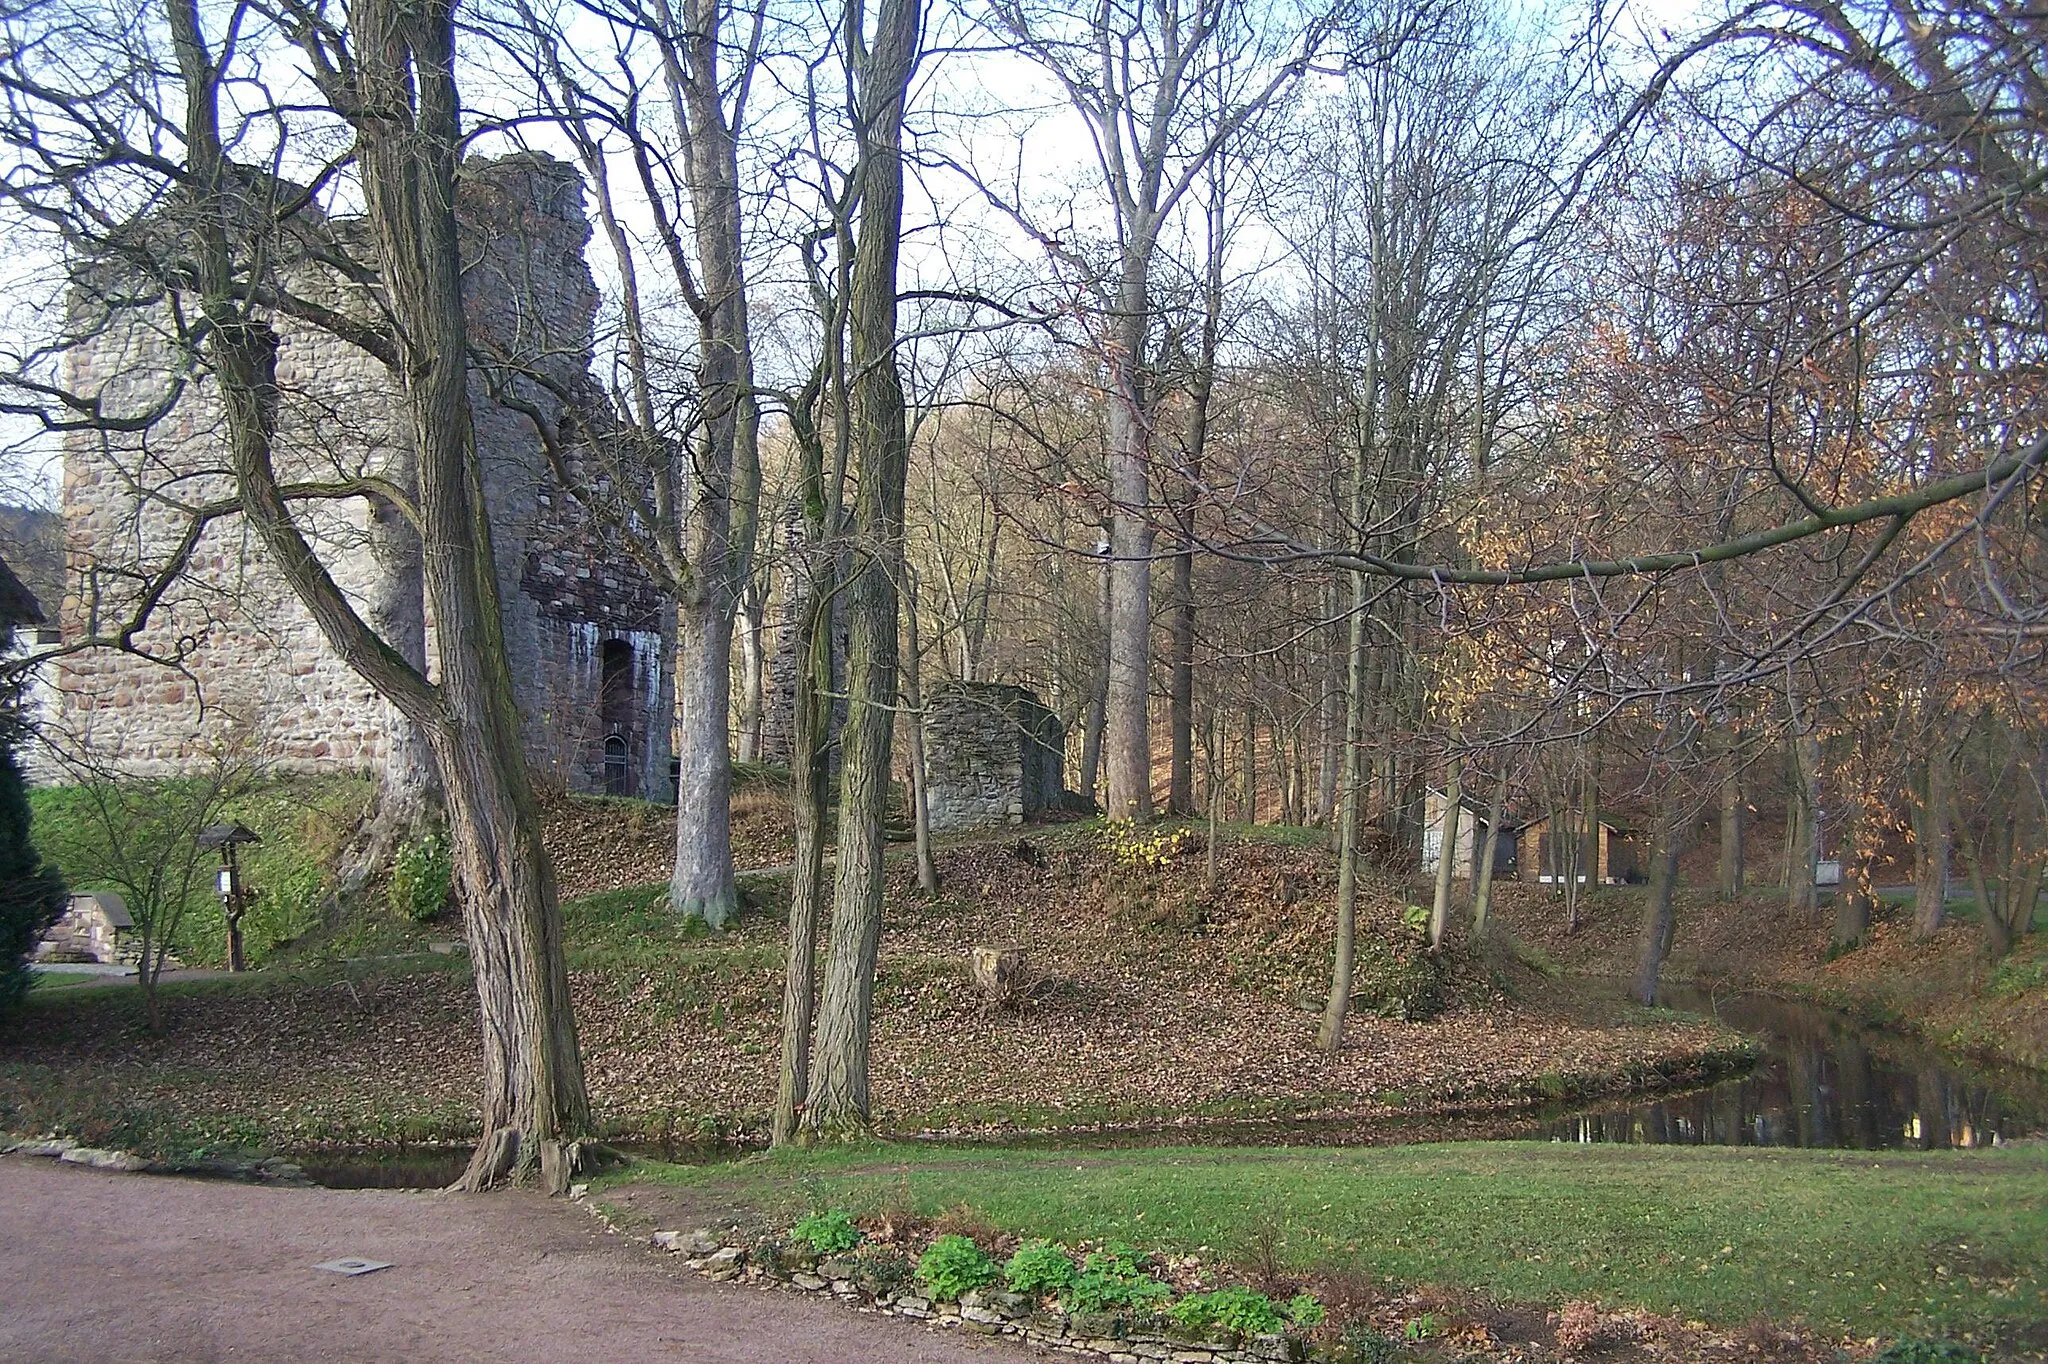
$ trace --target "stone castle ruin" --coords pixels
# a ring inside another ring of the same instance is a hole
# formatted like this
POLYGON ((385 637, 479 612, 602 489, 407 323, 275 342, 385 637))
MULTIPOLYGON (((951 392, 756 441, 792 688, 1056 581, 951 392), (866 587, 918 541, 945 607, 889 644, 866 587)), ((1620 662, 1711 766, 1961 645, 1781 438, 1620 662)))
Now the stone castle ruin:
MULTIPOLYGON (((508 648, 536 774, 567 790, 671 800, 673 608, 630 556, 607 547, 554 476, 524 403, 559 417, 558 394, 590 392, 597 291, 583 253, 590 235, 578 172, 546 156, 520 155, 465 165, 460 190, 468 322, 480 353, 516 357, 519 372, 545 371, 547 384, 518 380, 514 397, 473 373, 470 394, 494 537, 508 648)), ((67 656, 45 672, 44 723, 121 771, 152 776, 182 771, 229 734, 255 735, 261 757, 281 772, 377 771, 389 754, 399 717, 333 652, 245 525, 232 516, 213 522, 137 645, 155 659, 107 650, 67 656)), ((69 432, 63 445, 62 522, 62 627, 67 638, 101 633, 128 618, 146 573, 167 561, 186 524, 182 509, 231 492, 223 414, 210 381, 193 379, 163 416, 134 432, 69 432)), ((275 456, 281 482, 341 483, 375 476, 410 483, 409 437, 398 384, 380 360, 326 328, 281 316, 275 456)), ((927 710, 933 827, 946 831, 1018 821, 1063 800, 1064 733, 1056 717, 1020 687, 958 682, 935 686, 927 710)), ((430 641, 414 560, 394 551, 393 512, 355 496, 295 503, 295 517, 342 589, 373 626, 388 626, 408 609, 430 641)), ((181 368, 179 349, 160 312, 115 306, 68 357, 68 384, 115 414, 152 412, 181 368)), ((762 758, 786 764, 790 755, 799 627, 820 562, 796 507, 784 508, 777 631, 764 700, 762 758)), ((333 245, 361 256, 370 245, 361 224, 333 220, 314 225, 331 247, 279 263, 290 289, 347 318, 374 318, 374 302, 329 262, 333 245)), ((830 737, 843 721, 844 612, 834 603, 830 737)))
MULTIPOLYGON (((54 679, 61 730, 134 774, 175 772, 210 740, 237 728, 259 736, 264 756, 283 771, 375 770, 383 760, 397 717, 332 651, 238 518, 214 521, 139 645, 180 667, 107 650, 64 658, 54 679)), ((536 773, 572 790, 670 799, 672 614, 658 590, 624 553, 609 552, 549 474, 542 444, 528 416, 496 398, 482 375, 472 375, 470 394, 494 537, 506 637, 536 773)), ((477 348, 544 369, 550 382, 521 393, 524 402, 560 410, 546 391, 589 390, 597 291, 583 252, 590 233, 577 171, 546 156, 518 155, 464 166, 460 195, 468 321, 477 348)), ((64 633, 97 632, 126 617, 139 586, 133 570, 165 561, 185 520, 175 508, 222 496, 229 488, 223 414, 211 383, 200 378, 185 388, 168 414, 137 433, 70 432, 63 446, 62 512, 67 540, 64 633)), ((279 479, 333 482, 378 475, 409 484, 408 436, 397 382, 380 361, 325 329, 280 316, 278 464, 279 479)), ((89 341, 69 355, 68 383, 115 413, 150 411, 181 364, 161 313, 111 310, 89 341)), ((361 497, 295 504, 298 521, 343 590, 372 624, 404 603, 407 578, 361 497)), ((374 316, 370 300, 316 251, 277 266, 293 289, 348 317, 374 316)), ((369 238, 358 223, 322 223, 339 245, 366 254, 369 238)))

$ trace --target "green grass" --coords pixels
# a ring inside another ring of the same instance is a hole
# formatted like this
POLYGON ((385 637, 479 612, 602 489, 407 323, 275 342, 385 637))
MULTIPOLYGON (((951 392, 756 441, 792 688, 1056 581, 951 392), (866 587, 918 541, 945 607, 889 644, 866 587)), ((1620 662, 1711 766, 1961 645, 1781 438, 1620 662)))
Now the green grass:
MULTIPOLYGON (((326 870, 374 791, 371 779, 350 775, 276 778, 226 806, 224 818, 249 826, 264 841, 243 851, 240 866, 255 895, 243 923, 245 946, 251 965, 260 966, 289 951, 295 941, 321 931, 326 870)), ((100 888, 65 863, 83 864, 100 838, 85 792, 75 786, 31 790, 32 838, 44 855, 66 871, 76 891, 100 888)), ((216 967, 225 961, 225 929, 210 875, 188 906, 172 949, 188 965, 216 967)))
POLYGON ((693 1185, 789 1217, 809 1206, 862 1210, 906 1201, 925 1214, 966 1203, 1009 1232, 1064 1241, 1118 1237, 1155 1250, 1237 1252, 1276 1223, 1283 1257, 1296 1270, 1342 1271, 1471 1289, 1501 1300, 1552 1303, 1588 1298, 1736 1326, 1758 1316, 1861 1334, 1996 1333, 2048 1313, 2048 1148, 1929 1153, 1871 1153, 1465 1142, 1378 1149, 1178 1149, 1029 1152, 886 1146, 781 1154, 723 1167, 644 1166, 624 1176, 693 1185))

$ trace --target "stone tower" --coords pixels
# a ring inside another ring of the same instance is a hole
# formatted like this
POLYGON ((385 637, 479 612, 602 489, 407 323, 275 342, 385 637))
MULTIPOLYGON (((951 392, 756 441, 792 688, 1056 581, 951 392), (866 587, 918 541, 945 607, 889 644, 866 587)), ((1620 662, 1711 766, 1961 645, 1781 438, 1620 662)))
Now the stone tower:
MULTIPOLYGON (((476 372, 469 390, 493 533, 506 636, 536 776, 569 789, 672 798, 667 768, 672 744, 671 615, 660 593, 626 555, 608 549, 552 475, 531 419, 476 372)), ((375 770, 395 720, 381 700, 334 654, 245 527, 232 516, 212 523, 140 645, 175 666, 109 650, 66 658, 55 680, 63 731, 139 775, 175 772, 232 729, 256 735, 266 758, 282 771, 375 770)), ((545 373, 548 384, 519 381, 517 399, 559 416, 558 392, 594 391, 589 375, 597 292, 583 253, 590 234, 578 172, 546 156, 523 154, 464 166, 457 212, 464 232, 465 300, 475 349, 545 373)), ((222 412, 214 388, 202 376, 183 388, 170 412, 138 433, 74 432, 65 440, 62 498, 68 561, 63 623, 68 636, 121 620, 135 599, 137 568, 163 562, 185 519, 176 509, 228 492, 222 412)), ((325 329, 280 316, 280 405, 275 446, 280 479, 333 482, 409 469, 408 440, 397 382, 379 361, 325 329)), ((178 371, 177 352, 159 314, 119 311, 67 360, 71 388, 100 395, 109 412, 147 410, 178 371)), ((299 522, 344 592, 368 615, 393 581, 379 556, 365 499, 297 503, 299 522)), ((311 254, 280 266, 296 291, 352 317, 372 307, 356 286, 311 254)), ((321 223, 332 240, 361 252, 369 236, 358 223, 321 223)))

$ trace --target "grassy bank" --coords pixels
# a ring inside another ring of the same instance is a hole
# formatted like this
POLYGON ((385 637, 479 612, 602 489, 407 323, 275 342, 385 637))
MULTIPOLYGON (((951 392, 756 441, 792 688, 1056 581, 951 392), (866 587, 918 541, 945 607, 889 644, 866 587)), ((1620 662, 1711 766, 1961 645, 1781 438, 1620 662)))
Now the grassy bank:
MULTIPOLYGON (((375 791, 369 778, 343 776, 278 778, 226 803, 220 818, 245 825, 263 840, 241 852, 241 868, 254 895, 243 922, 245 949, 252 964, 260 966, 287 956, 296 943, 328 926, 324 903, 334 860, 375 791)), ((31 790, 32 836, 40 852, 64 871, 74 890, 111 888, 92 872, 105 861, 106 829, 87 791, 75 786, 31 790)), ((211 873, 215 858, 204 854, 198 883, 172 937, 172 950, 179 960, 194 966, 220 966, 225 960, 225 928, 211 873)), ((141 857, 175 865, 169 852, 159 854, 149 831, 129 831, 141 857)), ((178 782, 165 783, 168 798, 176 798, 178 782)))
POLYGON ((1979 1152, 1900 1153, 1463 1143, 1368 1150, 1178 1149, 1076 1153, 884 1146, 782 1154, 719 1167, 643 1166, 611 1179, 599 1194, 629 1220, 672 1219, 749 1207, 775 1226, 808 1209, 905 1210, 928 1217, 964 1205, 1006 1233, 1067 1241, 1122 1239, 1151 1250, 1239 1259, 1276 1254, 1283 1267, 1306 1276, 1367 1276, 1394 1286, 1432 1283, 1497 1301, 1553 1304, 1586 1299, 1733 1327, 1763 1316, 1835 1336, 1936 1335, 2001 1341, 2014 1350, 2048 1348, 2048 1148, 2034 1146, 1979 1152))

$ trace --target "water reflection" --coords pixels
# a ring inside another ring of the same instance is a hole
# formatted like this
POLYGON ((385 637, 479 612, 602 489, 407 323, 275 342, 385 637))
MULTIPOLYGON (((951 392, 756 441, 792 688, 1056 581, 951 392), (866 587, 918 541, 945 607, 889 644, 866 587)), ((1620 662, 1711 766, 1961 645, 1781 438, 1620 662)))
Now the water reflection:
POLYGON ((1714 1016, 1765 1041, 1768 1053, 1753 1070, 1711 1087, 1650 1102, 1596 1110, 1531 1125, 1521 1136, 1565 1141, 1880 1149, 1930 1149, 1986 1146, 2048 1127, 2048 1088, 2038 1076, 2017 1069, 1957 1061, 1906 1039, 1859 1025, 1844 1015, 1818 1006, 1753 994, 1715 996, 1683 989, 1666 992, 1668 1006, 1714 1016))

